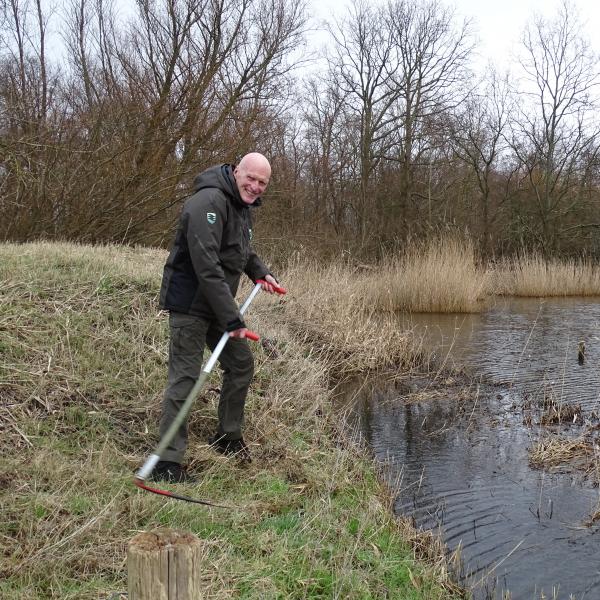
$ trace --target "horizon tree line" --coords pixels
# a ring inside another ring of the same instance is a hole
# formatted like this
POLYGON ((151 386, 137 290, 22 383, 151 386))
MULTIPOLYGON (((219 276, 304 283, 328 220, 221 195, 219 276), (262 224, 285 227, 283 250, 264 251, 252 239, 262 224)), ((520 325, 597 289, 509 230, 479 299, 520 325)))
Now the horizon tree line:
POLYGON ((0 237, 10 241, 44 239, 160 245, 169 243, 182 199, 190 193, 194 175, 217 162, 235 162, 248 150, 262 151, 273 163, 273 180, 257 222, 262 242, 283 250, 296 244, 319 254, 346 252, 365 259, 400 250, 411 241, 454 231, 478 241, 483 259, 528 250, 554 255, 600 256, 600 124, 597 117, 600 61, 582 32, 573 3, 565 0, 552 18, 533 17, 523 33, 519 60, 509 72, 500 74, 492 64, 482 73, 474 70, 475 39, 473 25, 440 0, 355 0, 343 17, 326 23, 327 47, 317 72, 302 68, 308 58, 302 51, 312 22, 303 3, 290 0, 136 0, 133 15, 121 19, 112 0, 69 0, 58 13, 38 0, 0 0, 0 237), (52 34, 62 36, 65 52, 60 61, 49 50, 52 34))

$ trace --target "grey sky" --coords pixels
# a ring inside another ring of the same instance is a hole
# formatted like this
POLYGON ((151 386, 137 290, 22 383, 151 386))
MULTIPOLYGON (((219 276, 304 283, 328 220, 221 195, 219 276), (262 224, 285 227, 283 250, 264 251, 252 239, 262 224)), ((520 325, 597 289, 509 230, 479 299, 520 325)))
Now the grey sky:
MULTIPOLYGON (((501 70, 510 66, 512 54, 518 47, 525 25, 537 14, 549 16, 557 13, 562 0, 442 0, 442 2, 455 7, 457 16, 472 19, 473 29, 480 39, 477 49, 479 56, 479 63, 484 67, 491 59, 501 70)), ((596 51, 600 54, 600 37, 597 32, 600 31, 600 0, 572 0, 582 22, 587 39, 592 43, 596 51)), ((308 0, 309 9, 317 23, 336 15, 341 17, 347 10, 350 0, 308 0)), ((117 4, 119 13, 125 18, 132 10, 133 0, 122 0, 117 4)), ((325 42, 326 36, 314 33, 309 44, 313 49, 325 42)), ((56 52, 60 52, 58 45, 52 49, 56 52)))
MULTIPOLYGON (((455 7, 458 16, 472 19, 474 30, 480 39, 478 47, 483 65, 491 59, 499 66, 509 66, 511 53, 519 44, 525 25, 537 14, 548 17, 557 14, 561 1, 559 0, 443 0, 447 4, 455 7)), ((600 30, 600 0, 572 0, 578 13, 588 40, 593 43, 600 30)), ((311 0, 310 7, 315 17, 323 19, 335 15, 342 15, 347 9, 349 0, 311 0)), ((595 42, 596 51, 600 52, 600 42, 595 42)))

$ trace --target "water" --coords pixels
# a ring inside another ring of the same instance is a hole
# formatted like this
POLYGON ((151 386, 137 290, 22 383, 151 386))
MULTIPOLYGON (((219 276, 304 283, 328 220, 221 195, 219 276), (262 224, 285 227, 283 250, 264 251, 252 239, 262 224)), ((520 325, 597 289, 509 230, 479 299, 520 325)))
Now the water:
POLYGON ((465 389, 455 381, 441 381, 433 385, 417 379, 396 389, 377 385, 364 393, 359 425, 379 460, 386 462, 388 477, 399 489, 395 507, 397 513, 413 517, 417 527, 438 529, 451 550, 461 546, 463 582, 472 587, 475 598, 502 598, 509 590, 513 599, 561 598, 600 599, 600 538, 598 525, 589 526, 590 515, 598 508, 599 492, 591 478, 576 470, 542 471, 530 468, 528 450, 542 434, 557 433, 578 437, 596 427, 600 405, 600 300, 572 299, 564 300, 516 300, 503 303, 481 315, 413 315, 410 325, 423 334, 426 346, 437 354, 438 361, 465 366, 470 374, 483 377, 491 384, 465 389), (539 426, 543 400, 550 399, 559 405, 580 405, 577 422, 553 427, 539 426), (418 391, 427 387, 436 391, 429 400, 419 401, 418 391), (585 341, 585 363, 578 364, 578 342, 585 341))
POLYGON ((414 326, 424 336, 428 346, 435 349, 442 360, 465 365, 473 371, 508 385, 520 384, 530 391, 544 384, 552 385, 555 392, 566 400, 581 403, 584 408, 598 408, 600 396, 600 300, 578 299, 569 298, 546 300, 514 299, 500 304, 495 308, 481 315, 413 315, 405 324, 414 326), (580 366, 577 359, 579 341, 584 341, 586 361, 580 366))

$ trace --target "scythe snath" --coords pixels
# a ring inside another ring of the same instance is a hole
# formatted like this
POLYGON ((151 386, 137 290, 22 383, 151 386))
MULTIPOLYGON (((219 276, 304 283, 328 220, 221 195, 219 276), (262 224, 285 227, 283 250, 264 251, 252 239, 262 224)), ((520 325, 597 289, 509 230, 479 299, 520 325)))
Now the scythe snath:
MULTIPOLYGON (((177 431, 184 422, 200 390, 208 378, 229 338, 229 332, 224 332, 207 362, 202 369, 200 374, 179 412, 160 441, 153 454, 149 456, 134 477, 134 483, 139 489, 170 498, 209 506, 224 507, 206 500, 195 499, 166 490, 148 486, 144 482, 150 476, 156 465, 172 440, 177 431)), ((259 279, 252 291, 240 309, 240 315, 243 315, 260 290, 264 281, 259 279)), ((275 292, 281 295, 286 294, 286 289, 269 283, 273 287, 275 292)), ((246 331, 246 337, 254 341, 258 340, 259 336, 251 331, 246 331)))

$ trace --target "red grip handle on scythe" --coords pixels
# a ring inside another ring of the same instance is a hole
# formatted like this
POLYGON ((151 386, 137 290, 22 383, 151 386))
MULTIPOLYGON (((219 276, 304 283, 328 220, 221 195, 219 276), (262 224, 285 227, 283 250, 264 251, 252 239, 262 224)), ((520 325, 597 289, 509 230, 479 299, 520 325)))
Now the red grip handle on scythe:
POLYGON ((260 338, 260 336, 256 333, 252 331, 248 330, 245 333, 245 338, 246 338, 253 341, 258 341, 260 338))
POLYGON ((273 284, 262 279, 255 280, 257 284, 268 284, 272 286, 275 292, 281 295, 283 295, 287 293, 287 292, 286 288, 284 288, 275 284, 273 284))

